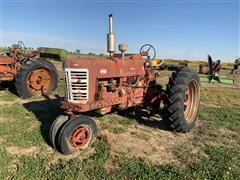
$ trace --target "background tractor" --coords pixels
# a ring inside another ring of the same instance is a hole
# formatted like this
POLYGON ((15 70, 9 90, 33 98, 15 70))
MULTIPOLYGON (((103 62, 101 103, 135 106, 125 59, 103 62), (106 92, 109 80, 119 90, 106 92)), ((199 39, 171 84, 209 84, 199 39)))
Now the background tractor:
POLYGON ((208 64, 204 63, 199 65, 199 74, 201 74, 200 79, 201 82, 205 82, 207 83, 214 82, 221 83, 225 84, 238 86, 237 79, 235 75, 237 73, 232 73, 233 75, 231 78, 227 77, 220 77, 220 72, 222 68, 220 60, 213 61, 211 56, 209 54, 208 56, 208 64))
POLYGON ((240 58, 238 58, 234 61, 233 68, 231 71, 231 74, 235 74, 234 75, 238 73, 240 73, 240 68, 239 70, 240 64, 240 58))
MULTIPOLYGON (((55 66, 50 62, 46 59, 52 54, 48 53, 43 53, 36 51, 26 52, 26 48, 23 42, 19 41, 17 45, 10 49, 6 51, 1 52, 0 57, 0 82, 9 81, 14 82, 18 94, 23 98, 28 98, 35 95, 47 94, 51 92, 56 88, 57 84, 57 72, 55 66), (48 55, 47 57, 44 55, 48 55)), ((54 54, 51 55, 55 58, 54 54)))
POLYGON ((127 48, 127 44, 120 44, 119 47, 121 54, 114 54, 115 50, 115 35, 112 28, 112 15, 109 15, 109 32, 107 36, 107 48, 109 53, 109 57, 89 58, 68 58, 63 64, 63 68, 65 80, 65 100, 61 101, 60 106, 64 111, 64 114, 58 116, 51 126, 50 133, 50 141, 55 148, 64 154, 70 154, 80 149, 87 147, 97 133, 97 127, 95 121, 85 113, 95 111, 102 115, 109 113, 113 110, 135 109, 136 116, 140 116, 140 110, 146 111, 149 116, 161 116, 164 121, 174 130, 181 132, 188 132, 193 128, 197 119, 200 99, 200 89, 199 76, 193 69, 184 66, 174 67, 174 71, 169 79, 169 81, 165 88, 157 82, 156 76, 162 68, 156 68, 151 65, 156 55, 156 51, 152 45, 146 44, 141 47, 139 54, 125 54, 127 48))

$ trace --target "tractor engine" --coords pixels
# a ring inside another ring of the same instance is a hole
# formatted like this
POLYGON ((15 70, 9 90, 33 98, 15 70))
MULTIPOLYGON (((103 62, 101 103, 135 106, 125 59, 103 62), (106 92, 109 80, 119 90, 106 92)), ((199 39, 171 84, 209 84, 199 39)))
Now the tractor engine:
POLYGON ((84 112, 92 110, 99 109, 101 114, 104 114, 110 112, 113 105, 118 105, 116 106, 122 109, 141 104, 147 96, 146 95, 149 82, 155 83, 154 75, 150 68, 145 67, 145 60, 138 54, 136 55, 130 55, 125 57, 124 60, 120 58, 114 58, 114 60, 105 58, 93 59, 87 58, 81 59, 77 58, 69 59, 64 63, 65 87, 65 101, 61 102, 61 107, 68 112, 84 112))

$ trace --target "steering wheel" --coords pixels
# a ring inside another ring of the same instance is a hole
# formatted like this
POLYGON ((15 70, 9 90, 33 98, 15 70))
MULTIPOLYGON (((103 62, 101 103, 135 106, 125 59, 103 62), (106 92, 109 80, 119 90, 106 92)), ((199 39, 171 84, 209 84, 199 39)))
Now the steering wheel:
POLYGON ((20 55, 24 55, 26 51, 26 47, 22 41, 18 41, 17 45, 18 51, 18 52, 20 55))
POLYGON ((140 53, 141 55, 146 57, 146 61, 152 61, 156 56, 156 51, 154 47, 150 44, 144 44, 140 49, 140 53))

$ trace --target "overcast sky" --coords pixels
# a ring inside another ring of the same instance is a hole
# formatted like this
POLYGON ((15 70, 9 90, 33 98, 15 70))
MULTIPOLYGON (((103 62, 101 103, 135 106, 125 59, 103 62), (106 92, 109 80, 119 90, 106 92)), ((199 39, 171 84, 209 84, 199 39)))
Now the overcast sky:
POLYGON ((100 1, 53 0, 1 0, 1 46, 8 46, 20 40, 24 42, 26 46, 37 47, 41 46, 58 47, 73 51, 79 49, 84 52, 106 53, 106 34, 108 30, 108 14, 113 13, 114 19, 114 29, 117 39, 117 44, 122 43, 127 43, 131 53, 138 52, 142 44, 149 43, 153 45, 157 51, 157 56, 162 58, 201 59, 206 59, 208 53, 212 55, 214 59, 221 59, 225 61, 233 61, 234 58, 240 55, 240 48, 239 44, 240 38, 239 26, 240 6, 239 0, 187 0, 183 1, 179 0, 161 0, 113 1, 100 1))

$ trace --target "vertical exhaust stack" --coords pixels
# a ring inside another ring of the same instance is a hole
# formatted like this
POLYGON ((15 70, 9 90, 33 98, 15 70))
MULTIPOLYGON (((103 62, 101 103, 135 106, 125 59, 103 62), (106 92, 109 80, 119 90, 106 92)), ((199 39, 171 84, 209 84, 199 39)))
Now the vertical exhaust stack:
POLYGON ((109 53, 110 59, 114 58, 113 57, 113 53, 115 52, 115 34, 113 32, 112 21, 113 17, 111 13, 109 16, 109 33, 107 35, 107 50, 109 53))

